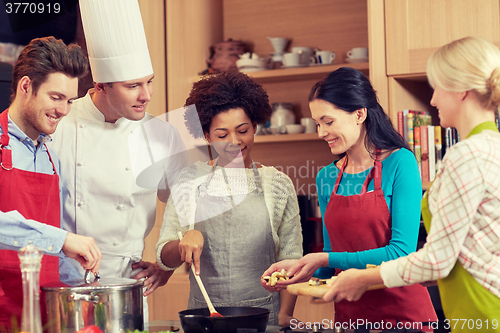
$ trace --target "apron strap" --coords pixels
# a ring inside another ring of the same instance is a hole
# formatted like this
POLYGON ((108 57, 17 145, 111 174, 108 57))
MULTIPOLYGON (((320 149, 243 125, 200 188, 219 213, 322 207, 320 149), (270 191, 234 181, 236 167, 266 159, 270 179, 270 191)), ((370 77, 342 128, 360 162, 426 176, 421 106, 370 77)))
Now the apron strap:
POLYGON ((374 179, 374 190, 380 190, 381 188, 381 179, 382 165, 379 159, 380 157, 381 150, 377 148, 376 151, 376 158, 374 162, 374 166, 370 172, 363 185, 363 187, 361 193, 363 194, 367 192, 368 185, 371 180, 374 179))
POLYGON ((0 125, 3 132, 0 139, 0 164, 3 169, 8 170, 12 170, 13 167, 12 162, 12 152, 9 145, 9 141, 10 139, 8 135, 8 109, 0 114, 0 125))
POLYGON ((44 144, 47 151, 47 154, 52 165, 53 166, 54 174, 57 175, 57 171, 52 158, 50 154, 49 149, 45 143, 44 144))
POLYGON ((336 180, 334 188, 332 193, 335 194, 337 194, 337 190, 340 184, 341 179, 343 174, 344 169, 347 163, 347 155, 346 155, 343 163, 341 169, 340 167, 339 173, 336 180))

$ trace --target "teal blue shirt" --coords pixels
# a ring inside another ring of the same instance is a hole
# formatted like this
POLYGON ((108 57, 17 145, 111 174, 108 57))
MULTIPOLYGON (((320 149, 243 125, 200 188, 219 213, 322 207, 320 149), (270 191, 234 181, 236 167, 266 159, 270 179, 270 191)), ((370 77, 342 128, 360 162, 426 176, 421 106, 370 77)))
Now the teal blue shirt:
MULTIPOLYGON (((329 252, 329 267, 342 269, 357 268, 366 268, 367 263, 378 265, 385 261, 389 261, 416 251, 420 222, 421 212, 420 208, 422 195, 422 184, 416 160, 412 152, 403 148, 394 152, 382 162, 382 189, 392 218, 392 237, 388 246, 357 252, 331 252, 331 245, 330 240, 335 241, 335 230, 327 231, 324 222, 325 211, 338 175, 339 169, 335 166, 336 161, 320 170, 316 178, 319 204, 323 219, 324 252, 329 252)), ((360 194, 363 183, 372 168, 360 173, 354 174, 344 173, 337 194, 347 196, 360 194)), ((317 272, 316 276, 321 277, 331 276, 331 270, 325 270, 317 272)), ((373 179, 368 186, 368 191, 374 190, 373 179)), ((360 230, 359 232, 370 232, 370 230, 360 230)))

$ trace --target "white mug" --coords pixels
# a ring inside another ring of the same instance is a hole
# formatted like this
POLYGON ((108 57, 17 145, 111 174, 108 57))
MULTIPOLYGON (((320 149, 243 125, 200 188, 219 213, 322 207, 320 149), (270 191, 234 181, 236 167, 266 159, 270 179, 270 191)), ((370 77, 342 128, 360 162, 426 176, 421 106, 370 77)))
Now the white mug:
POLYGON ((293 47, 292 49, 292 53, 296 53, 300 55, 300 64, 303 65, 307 65, 314 62, 315 60, 313 56, 314 51, 312 48, 308 47, 293 47))
POLYGON ((316 124, 313 119, 314 118, 307 117, 303 117, 305 118, 301 118, 301 126, 302 124, 305 128, 305 133, 316 133, 316 124))
POLYGON ((285 65, 287 67, 299 66, 300 64, 300 55, 299 53, 295 53, 291 52, 293 53, 285 53, 283 56, 283 65, 285 65))
POLYGON ((367 58, 368 56, 368 48, 362 47, 358 47, 352 49, 347 52, 347 57, 351 59, 367 58))
POLYGON ((336 56, 334 52, 330 51, 317 51, 316 54, 316 59, 318 64, 331 64, 335 58, 336 56))

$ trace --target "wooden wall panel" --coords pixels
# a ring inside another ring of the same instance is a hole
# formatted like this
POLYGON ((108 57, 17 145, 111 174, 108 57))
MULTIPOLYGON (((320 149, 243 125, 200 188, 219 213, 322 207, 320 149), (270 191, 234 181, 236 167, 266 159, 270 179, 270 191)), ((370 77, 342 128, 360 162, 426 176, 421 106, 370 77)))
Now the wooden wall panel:
POLYGON ((274 51, 267 37, 287 37, 292 39, 290 46, 306 46, 336 52, 334 63, 341 63, 346 57, 346 52, 354 47, 368 47, 367 22, 367 0, 317 0, 313 1, 293 0, 251 0, 224 0, 224 39, 242 40, 250 45, 257 54, 267 56, 274 51))

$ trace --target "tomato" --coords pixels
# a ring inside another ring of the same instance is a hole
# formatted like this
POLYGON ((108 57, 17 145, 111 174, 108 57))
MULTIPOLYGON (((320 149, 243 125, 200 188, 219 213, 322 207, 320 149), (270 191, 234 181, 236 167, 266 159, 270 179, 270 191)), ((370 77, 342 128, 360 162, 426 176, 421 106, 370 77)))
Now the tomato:
POLYGON ((94 325, 89 325, 83 328, 76 332, 79 333, 103 333, 103 332, 98 326, 94 325))

